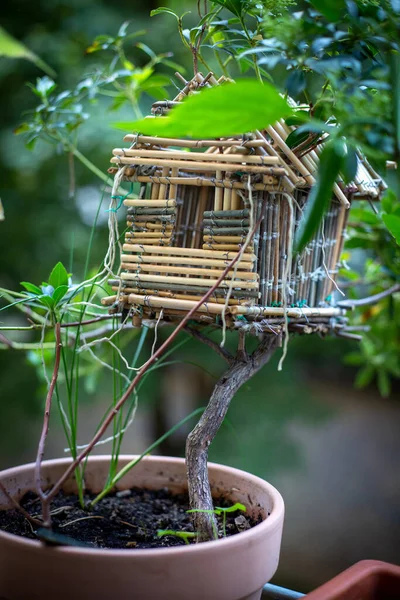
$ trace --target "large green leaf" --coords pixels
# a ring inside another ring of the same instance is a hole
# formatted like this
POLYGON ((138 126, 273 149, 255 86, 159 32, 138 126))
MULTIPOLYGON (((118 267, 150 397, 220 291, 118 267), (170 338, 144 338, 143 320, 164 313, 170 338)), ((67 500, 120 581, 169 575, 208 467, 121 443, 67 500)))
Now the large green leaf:
MULTIPOLYGON (((393 88, 393 122, 395 133, 395 158, 399 163, 400 159, 400 53, 397 51, 391 55, 391 76, 393 88)), ((400 168, 397 168, 395 175, 396 175, 396 192, 399 197, 400 195, 400 168)))
POLYGON ((319 169, 316 182, 311 190, 303 216, 296 234, 295 243, 295 250, 300 253, 310 240, 317 229, 332 197, 333 186, 340 171, 343 165, 346 154, 346 148, 342 140, 338 139, 327 143, 321 154, 319 169))
POLYGON ((400 245, 400 217, 392 214, 383 214, 382 219, 390 233, 396 239, 396 243, 400 245))
POLYGON ((310 0, 311 4, 322 14, 330 21, 336 21, 340 19, 344 12, 345 8, 345 0, 310 0))
POLYGON ((21 58, 29 60, 33 62, 42 70, 53 77, 57 76, 56 75, 55 71, 42 60, 20 42, 13 37, 5 30, 0 25, 0 57, 15 58, 21 58))
POLYGON ((144 119, 133 122, 115 123, 116 127, 126 130, 138 131, 142 133, 170 137, 191 137, 195 138, 210 137, 223 137, 250 132, 256 129, 263 128, 290 114, 292 110, 272 85, 266 83, 262 84, 252 79, 241 79, 237 83, 227 84, 204 90, 200 93, 190 96, 181 104, 173 109, 168 116, 144 119))
POLYGON ((49 277, 48 283, 55 289, 61 286, 68 286, 68 274, 64 266, 61 262, 58 262, 53 269, 49 277))
POLYGON ((227 9, 231 12, 236 16, 239 17, 241 16, 244 9, 246 3, 242 0, 213 0, 214 4, 217 4, 227 9))

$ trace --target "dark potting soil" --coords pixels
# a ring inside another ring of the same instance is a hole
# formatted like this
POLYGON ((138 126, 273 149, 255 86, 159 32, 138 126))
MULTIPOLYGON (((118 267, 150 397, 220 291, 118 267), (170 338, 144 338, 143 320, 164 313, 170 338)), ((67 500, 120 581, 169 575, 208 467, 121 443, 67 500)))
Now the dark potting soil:
MULTIPOLYGON (((60 491, 51 503, 52 525, 52 533, 48 533, 30 523, 21 512, 16 510, 0 511, 0 529, 10 533, 31 539, 40 539, 58 544, 83 544, 93 548, 143 549, 184 545, 185 541, 181 538, 171 535, 159 537, 156 531, 165 529, 182 532, 193 532, 193 527, 190 519, 188 498, 186 494, 173 495, 166 488, 156 491, 133 488, 128 490, 111 494, 101 500, 91 509, 81 509, 77 495, 67 495, 60 491)), ((243 511, 226 513, 226 535, 230 536, 254 526, 262 520, 254 520, 243 511)), ((21 500, 21 506, 32 516, 40 519, 40 503, 35 493, 29 492, 21 500)), ((215 500, 215 506, 228 507, 233 505, 222 498, 215 500)), ((217 517, 219 537, 223 535, 222 515, 217 517)), ((96 496, 87 494, 84 501, 87 505, 96 496)), ((195 540, 189 539, 190 544, 195 540)))

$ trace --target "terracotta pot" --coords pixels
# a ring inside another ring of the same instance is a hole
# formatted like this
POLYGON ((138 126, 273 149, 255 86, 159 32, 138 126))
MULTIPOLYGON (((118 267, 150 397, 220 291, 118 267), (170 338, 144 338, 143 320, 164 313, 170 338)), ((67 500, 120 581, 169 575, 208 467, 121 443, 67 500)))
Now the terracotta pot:
POLYGON ((400 567, 383 562, 371 560, 365 560, 357 563, 314 591, 306 596, 306 600, 400 600, 400 567))
MULTIPOLYGON (((264 480, 239 470, 211 463, 209 467, 210 482, 215 495, 225 493, 233 502, 242 502, 254 516, 261 515, 264 520, 254 528, 229 538, 194 545, 163 549, 141 550, 103 550, 68 547, 51 547, 0 531, 0 600, 155 600, 160 598, 170 600, 259 600, 263 586, 274 574, 278 565, 284 514, 284 504, 279 492, 264 480)), ((167 487, 173 492, 180 492, 186 488, 186 470, 184 459, 160 457, 146 457, 120 482, 119 489, 125 489, 134 486, 156 489, 167 487)), ((0 479, 14 497, 21 498, 26 491, 34 489, 32 464, 0 472, 0 479)), ((87 488, 94 492, 99 492, 107 474, 109 458, 104 456, 90 458, 87 466, 86 477, 87 488)), ((68 458, 43 462, 43 474, 44 486, 55 482, 69 462, 68 458)), ((64 491, 74 491, 74 483, 72 479, 64 487, 64 491)), ((0 494, 0 508, 8 507, 8 501, 0 494)), ((121 456, 120 466, 131 460, 133 456, 121 456)))

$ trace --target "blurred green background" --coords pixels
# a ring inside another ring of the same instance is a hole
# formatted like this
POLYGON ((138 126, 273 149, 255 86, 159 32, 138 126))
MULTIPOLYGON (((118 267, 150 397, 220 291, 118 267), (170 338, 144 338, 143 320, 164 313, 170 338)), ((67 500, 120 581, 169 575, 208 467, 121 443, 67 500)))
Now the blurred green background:
MULTIPOLYGON (((363 557, 400 563, 400 475, 398 470, 400 410, 397 384, 390 398, 382 400, 373 384, 363 392, 353 389, 354 370, 341 361, 354 344, 343 340, 304 336, 291 341, 283 372, 277 372, 277 358, 240 391, 231 407, 227 421, 211 449, 210 459, 245 469, 270 480, 283 494, 287 509, 281 564, 274 581, 306 592, 363 557)), ((22 279, 40 283, 59 259, 68 265, 73 247, 72 270, 77 281, 82 275, 91 226, 103 190, 100 181, 75 160, 75 194, 70 194, 70 159, 58 147, 39 142, 32 152, 25 148, 23 139, 13 132, 38 101, 26 84, 44 74, 29 61, 0 59, 0 120, 1 197, 6 217, 0 224, 0 286, 17 289, 22 279)), ((129 30, 147 30, 140 39, 157 53, 172 52, 174 61, 182 65, 190 77, 191 57, 185 53, 176 31, 176 21, 164 14, 150 19, 149 12, 161 4, 156 0, 146 3, 121 0, 115 4, 98 0, 28 1, 16 0, 3 8, 1 25, 56 70, 59 91, 72 86, 87 73, 111 60, 110 53, 85 53, 95 37, 101 34, 115 35, 124 21, 130 21, 129 30)), ((138 415, 123 444, 126 452, 142 451, 154 439, 197 406, 205 404, 215 378, 222 372, 223 364, 205 348, 190 340, 179 353, 182 360, 197 363, 198 367, 186 363, 166 369, 149 378, 141 394, 138 415)), ((25 353, 0 349, 0 468, 34 459, 44 395, 43 385, 25 353)), ((113 121, 134 118, 128 108, 111 113, 109 100, 103 97, 90 107, 91 117, 79 131, 79 148, 102 172, 107 170, 112 147, 121 145, 121 132, 110 126, 113 121)), ((108 401, 109 382, 106 376, 82 390, 80 443, 87 441, 108 401)), ((105 200, 95 235, 93 265, 100 262, 107 243, 105 200)), ((62 429, 54 416, 46 456, 63 455, 64 443, 62 429)), ((162 448, 162 452, 183 455, 185 431, 181 431, 162 448)), ((192 10, 187 23, 196 22, 196 2, 164 1, 160 3, 181 11, 192 10)), ((148 59, 132 39, 128 57, 140 66, 148 59)), ((24 322, 20 316, 2 312, 0 318, 4 324, 24 322)), ((140 99, 143 113, 148 111, 153 100, 146 94, 140 99)), ((158 70, 173 79, 173 69, 161 65, 158 70)), ((14 339, 31 341, 27 334, 14 339)), ((175 93, 171 82, 170 95, 175 93)))

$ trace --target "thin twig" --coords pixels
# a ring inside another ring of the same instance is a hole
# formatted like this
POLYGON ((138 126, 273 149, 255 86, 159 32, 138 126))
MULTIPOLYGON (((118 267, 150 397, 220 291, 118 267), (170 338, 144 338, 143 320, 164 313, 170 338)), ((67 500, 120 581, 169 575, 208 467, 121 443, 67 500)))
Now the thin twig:
POLYGON ((232 354, 224 348, 206 336, 196 329, 189 326, 185 326, 185 331, 195 338, 211 348, 229 364, 233 362, 234 358, 232 354))
POLYGON ((50 415, 53 395, 58 376, 60 361, 62 344, 61 339, 61 333, 60 324, 56 323, 55 327, 56 347, 56 353, 53 373, 46 399, 43 425, 38 447, 35 469, 35 475, 36 491, 41 500, 43 523, 45 527, 50 527, 51 523, 51 517, 49 507, 49 501, 45 493, 43 492, 41 482, 41 466, 45 449, 45 445, 49 427, 50 415))
POLYGON ((400 284, 395 284, 395 285, 382 292, 369 297, 353 300, 345 300, 337 302, 337 306, 341 308, 349 309, 357 307, 371 305, 375 304, 379 302, 383 299, 396 293, 400 291, 400 284))
POLYGON ((119 315, 102 315, 95 318, 80 322, 79 321, 71 323, 65 323, 61 324, 61 327, 64 328, 75 327, 87 325, 91 324, 96 323, 99 321, 106 320, 114 318, 119 315))
MULTIPOLYGON (((63 484, 90 452, 96 444, 103 436, 108 427, 125 403, 136 386, 141 380, 149 367, 157 361, 162 355, 186 324, 203 304, 208 300, 241 256, 240 250, 232 260, 231 260, 215 283, 208 291, 190 310, 167 339, 141 368, 115 406, 111 409, 94 436, 85 449, 72 461, 70 465, 48 493, 46 498, 49 500, 55 496, 63 484)), ((260 217, 253 230, 253 236, 256 231, 262 218, 260 217)))

